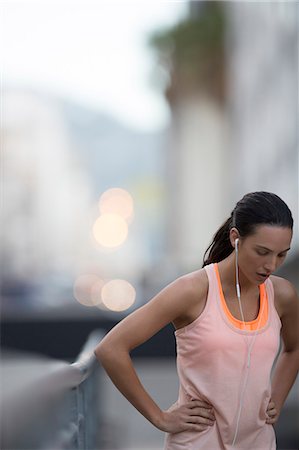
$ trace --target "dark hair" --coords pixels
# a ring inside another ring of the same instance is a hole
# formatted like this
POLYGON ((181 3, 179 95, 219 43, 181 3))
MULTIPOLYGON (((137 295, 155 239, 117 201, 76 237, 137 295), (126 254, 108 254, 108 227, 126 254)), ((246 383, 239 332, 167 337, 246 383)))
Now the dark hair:
POLYGON ((241 237, 248 236, 254 234, 256 226, 261 224, 268 225, 279 226, 293 229, 293 219, 291 211, 283 200, 275 194, 262 191, 247 193, 236 205, 230 216, 217 231, 214 236, 212 242, 205 252, 203 262, 203 267, 211 263, 220 262, 232 253, 234 249, 231 244, 229 237, 230 228, 236 227, 241 237))

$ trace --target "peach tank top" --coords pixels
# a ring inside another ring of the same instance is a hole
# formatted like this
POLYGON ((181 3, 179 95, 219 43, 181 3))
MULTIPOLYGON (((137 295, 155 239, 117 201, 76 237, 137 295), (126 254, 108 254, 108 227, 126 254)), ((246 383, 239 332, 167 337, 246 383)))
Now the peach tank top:
POLYGON ((173 434, 166 434, 164 450, 276 450, 276 439, 273 426, 266 423, 266 411, 271 395, 271 370, 279 350, 281 322, 274 305, 274 294, 272 282, 269 278, 260 287, 260 301, 259 314, 255 320, 244 324, 232 316, 227 307, 223 294, 217 263, 205 266, 209 282, 208 296, 204 310, 193 322, 183 328, 175 331, 177 346, 177 367, 180 384, 177 403, 181 404, 194 399, 202 399, 213 405, 216 420, 213 425, 200 432, 189 431, 173 434), (248 343, 251 344, 254 339, 251 355, 251 361, 248 369, 247 365, 248 343), (245 390, 242 395, 245 377, 247 381, 245 390))

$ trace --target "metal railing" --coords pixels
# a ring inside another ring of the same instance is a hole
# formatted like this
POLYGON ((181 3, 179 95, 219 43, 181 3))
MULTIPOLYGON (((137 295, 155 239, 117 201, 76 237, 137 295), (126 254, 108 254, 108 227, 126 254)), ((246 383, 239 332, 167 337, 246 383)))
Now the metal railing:
POLYGON ((1 449, 10 450, 40 449, 51 450, 77 449, 88 450, 102 449, 101 424, 101 369, 93 351, 104 334, 99 330, 95 330, 90 335, 76 361, 71 364, 65 361, 53 360, 42 356, 20 353, 2 356, 1 397, 1 449))

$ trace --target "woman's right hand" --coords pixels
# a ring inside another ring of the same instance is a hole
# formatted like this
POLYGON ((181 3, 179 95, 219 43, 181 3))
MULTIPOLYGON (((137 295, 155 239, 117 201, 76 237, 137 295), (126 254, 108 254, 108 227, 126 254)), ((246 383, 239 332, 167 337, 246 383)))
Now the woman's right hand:
POLYGON ((161 423, 159 427, 161 430, 170 433, 176 433, 189 430, 199 432, 205 430, 208 426, 212 426, 215 422, 215 418, 212 405, 202 400, 192 400, 179 406, 176 402, 167 411, 163 411, 161 423))

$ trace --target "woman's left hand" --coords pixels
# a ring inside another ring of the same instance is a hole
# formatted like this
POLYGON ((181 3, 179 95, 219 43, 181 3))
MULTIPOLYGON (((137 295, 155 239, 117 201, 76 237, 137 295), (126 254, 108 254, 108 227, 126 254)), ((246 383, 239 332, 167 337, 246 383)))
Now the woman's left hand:
POLYGON ((273 424, 277 422, 279 416, 279 412, 277 410, 274 402, 271 398, 270 400, 267 407, 266 413, 267 417, 266 422, 268 424, 273 424))

